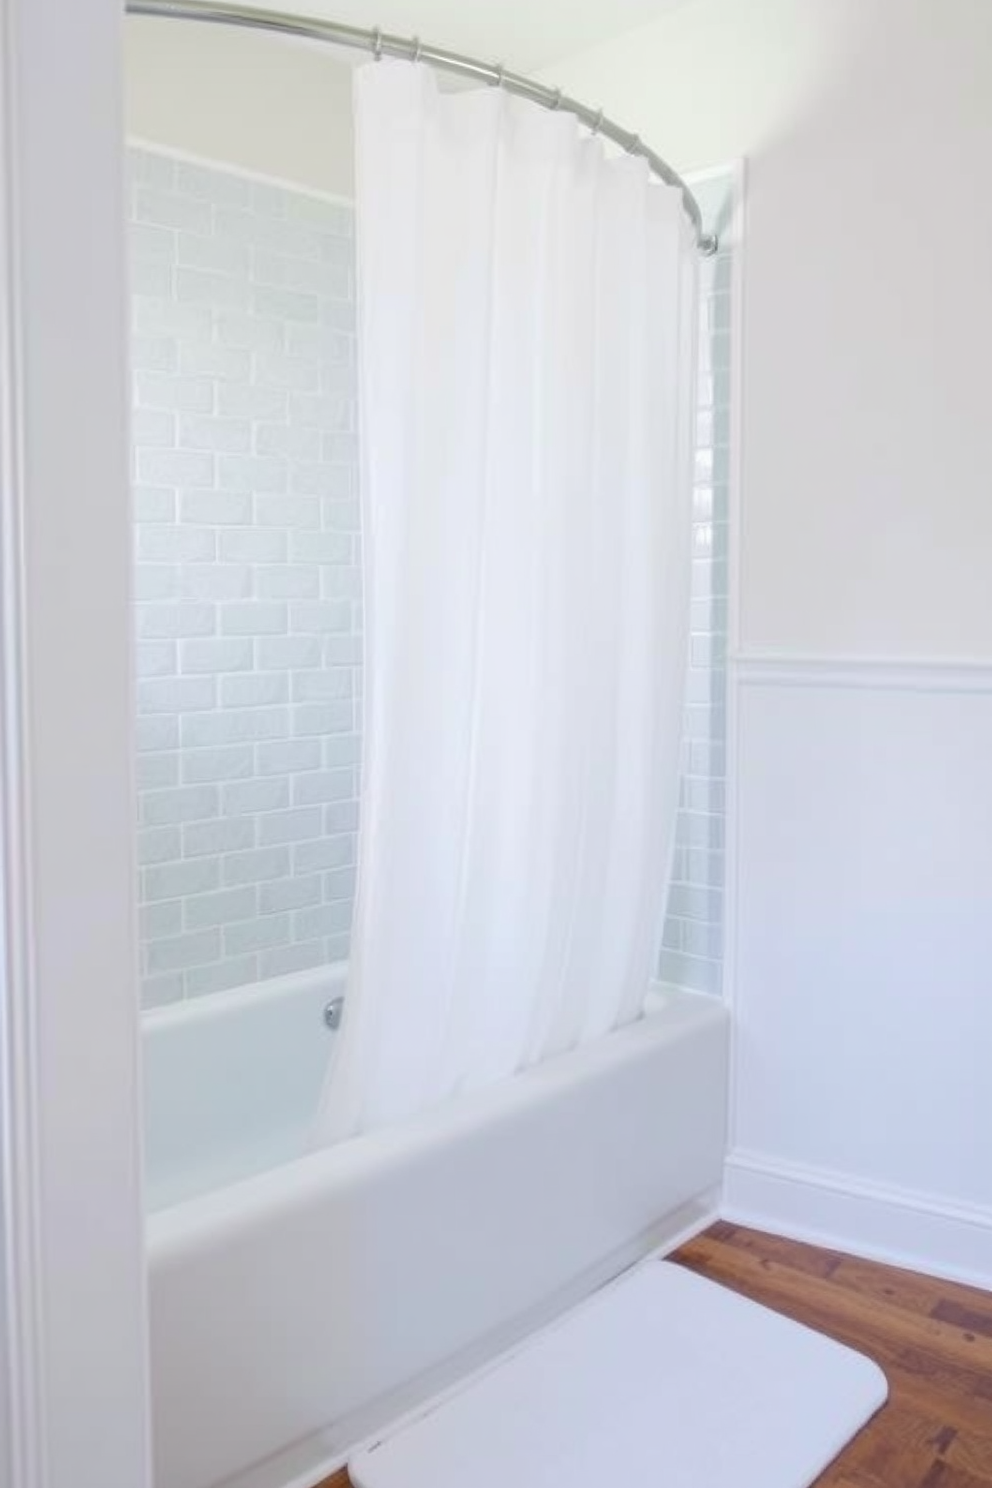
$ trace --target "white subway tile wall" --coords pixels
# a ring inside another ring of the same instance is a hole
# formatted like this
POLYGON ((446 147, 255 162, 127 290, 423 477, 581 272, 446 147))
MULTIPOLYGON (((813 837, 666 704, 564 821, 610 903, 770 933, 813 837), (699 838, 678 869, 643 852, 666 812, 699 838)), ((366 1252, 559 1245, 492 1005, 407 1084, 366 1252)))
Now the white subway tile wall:
POLYGON ((356 453, 353 213, 349 207, 190 164, 159 151, 129 150, 134 403, 133 418, 142 994, 145 1007, 236 986, 346 957, 352 911, 357 830, 361 629, 356 453))
MULTIPOLYGON (((726 660, 728 625, 728 529, 731 391, 731 297, 733 250, 725 245, 701 267, 701 321, 696 464, 693 497, 693 569, 691 631, 682 780, 672 884, 669 897, 660 966, 661 979, 680 987, 715 994, 721 990, 724 928, 726 744, 726 660)), ((695 188, 706 224, 725 238, 733 207, 733 177, 723 172, 695 188)))
MULTIPOLYGON (((129 151, 133 322, 133 416, 142 994, 145 1007, 230 988, 347 957, 353 907, 358 819, 361 679, 361 578, 357 486, 353 214, 351 208, 135 147, 129 151)), ((703 266, 699 425, 694 499, 692 632, 682 801, 660 972, 664 980, 701 991, 719 991, 722 958, 731 254, 725 250, 703 266)), ((720 178, 700 191, 708 221, 726 220, 731 181, 720 178)))

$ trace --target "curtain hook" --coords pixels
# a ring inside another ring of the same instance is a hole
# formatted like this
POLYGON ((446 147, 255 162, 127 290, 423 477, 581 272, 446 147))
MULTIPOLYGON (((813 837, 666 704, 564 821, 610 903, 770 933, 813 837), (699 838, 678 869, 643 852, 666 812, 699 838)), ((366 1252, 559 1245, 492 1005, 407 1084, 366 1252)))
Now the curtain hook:
POLYGON ((420 63, 422 52, 422 44, 421 39, 418 35, 413 38, 414 44, 414 49, 412 59, 413 63, 420 63))
POLYGON ((557 87, 554 91, 554 100, 550 107, 552 111, 557 111, 560 107, 563 95, 561 87, 557 87))
POLYGON ((642 142, 639 134, 634 134, 630 140, 626 148, 628 154, 635 155, 640 153, 642 142))
POLYGON ((374 59, 378 62, 382 60, 383 50, 383 40, 381 28, 377 27, 373 28, 372 37, 372 47, 374 59))
POLYGON ((505 64, 501 62, 495 67, 495 81, 497 88, 501 89, 504 87, 505 75, 505 64))
POLYGON ((598 111, 594 122, 591 128, 592 136, 595 137, 600 133, 604 120, 604 110, 601 106, 598 111))

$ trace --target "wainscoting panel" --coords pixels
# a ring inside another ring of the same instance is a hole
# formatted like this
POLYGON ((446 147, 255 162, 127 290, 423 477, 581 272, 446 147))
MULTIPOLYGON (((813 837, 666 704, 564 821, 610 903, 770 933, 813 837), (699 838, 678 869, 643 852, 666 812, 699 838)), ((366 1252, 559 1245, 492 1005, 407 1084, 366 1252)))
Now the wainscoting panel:
POLYGON ((734 1116, 726 1214, 940 1273, 992 1283, 992 668, 981 663, 742 657, 733 669, 735 822, 731 847, 732 961, 728 975, 736 1022, 734 1116))

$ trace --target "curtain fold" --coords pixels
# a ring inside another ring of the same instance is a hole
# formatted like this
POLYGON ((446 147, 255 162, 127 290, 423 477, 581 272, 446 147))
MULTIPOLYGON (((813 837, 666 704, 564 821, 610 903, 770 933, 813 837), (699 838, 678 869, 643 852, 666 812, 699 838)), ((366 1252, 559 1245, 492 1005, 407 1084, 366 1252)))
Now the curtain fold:
POLYGON ((677 193, 651 179, 643 160, 609 157, 570 115, 545 111, 498 89, 442 94, 429 68, 381 61, 355 74, 360 387, 366 686, 358 887, 347 1005, 320 1110, 317 1139, 327 1141, 395 1122, 599 1036, 638 1016, 659 952, 676 815, 689 601, 691 468, 697 312, 694 245, 677 193))

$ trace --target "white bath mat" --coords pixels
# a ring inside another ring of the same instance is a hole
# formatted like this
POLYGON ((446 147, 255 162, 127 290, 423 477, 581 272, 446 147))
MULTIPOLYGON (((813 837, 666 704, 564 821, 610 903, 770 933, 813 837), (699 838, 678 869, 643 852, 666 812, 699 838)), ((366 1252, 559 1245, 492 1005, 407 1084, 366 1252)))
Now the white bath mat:
POLYGON ((673 1264, 651 1262, 623 1278, 429 1411, 357 1455, 348 1467, 356 1488, 602 1488, 606 1483, 642 1488, 807 1488, 887 1398, 886 1378, 870 1359, 673 1264))

